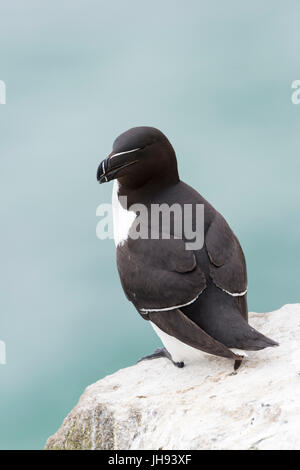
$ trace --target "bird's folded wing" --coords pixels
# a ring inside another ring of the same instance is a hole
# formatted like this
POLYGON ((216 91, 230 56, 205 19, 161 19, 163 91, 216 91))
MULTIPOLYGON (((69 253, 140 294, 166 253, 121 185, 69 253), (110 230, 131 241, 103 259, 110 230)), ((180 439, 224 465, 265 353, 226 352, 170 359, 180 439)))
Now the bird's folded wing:
POLYGON ((206 234, 205 243, 210 261, 210 275, 215 285, 224 290, 230 293, 235 294, 244 293, 247 289, 247 279, 246 264, 243 252, 236 237, 226 222, 220 214, 217 214, 210 226, 206 234))
POLYGON ((205 276, 197 265, 193 251, 185 250, 184 240, 172 238, 170 239, 140 239, 134 240, 128 239, 126 243, 117 247, 117 264, 123 288, 129 300, 141 311, 171 309, 177 306, 183 306, 193 301, 202 293, 206 286, 206 280, 205 276))
POLYGON ((194 348, 198 349, 207 353, 223 357, 230 358, 237 360, 241 359, 241 357, 237 355, 224 345, 213 338, 209 335, 190 319, 186 316, 183 313, 180 309, 176 309, 176 310, 164 312, 151 312, 148 314, 149 320, 170 336, 174 336, 180 341, 194 348))

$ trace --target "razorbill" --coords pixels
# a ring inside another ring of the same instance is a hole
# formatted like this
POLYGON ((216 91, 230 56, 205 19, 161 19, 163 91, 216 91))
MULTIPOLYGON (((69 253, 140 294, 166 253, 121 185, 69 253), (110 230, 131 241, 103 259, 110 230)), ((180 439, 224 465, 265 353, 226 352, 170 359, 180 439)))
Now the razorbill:
POLYGON ((235 370, 240 365, 246 350, 258 350, 279 344, 257 331, 248 324, 247 289, 247 278, 245 258, 238 240, 222 216, 195 190, 179 179, 175 152, 170 142, 162 132, 152 127, 135 127, 121 134, 114 142, 112 153, 98 166, 97 181, 102 183, 114 180, 113 204, 114 235, 117 248, 117 264, 122 286, 127 297, 134 305, 142 317, 150 322, 165 346, 141 359, 152 359, 163 356, 168 358, 179 367, 184 367, 184 362, 198 356, 200 351, 234 360, 235 370), (187 205, 204 207, 204 242, 201 247, 193 250, 186 248, 187 240, 184 233, 179 236, 175 233, 175 221, 170 226, 170 238, 165 238, 160 227, 154 227, 154 236, 142 237, 133 236, 138 213, 136 207, 142 205, 147 208, 147 233, 152 235, 151 206, 166 204, 170 207, 178 203, 182 209, 187 205))

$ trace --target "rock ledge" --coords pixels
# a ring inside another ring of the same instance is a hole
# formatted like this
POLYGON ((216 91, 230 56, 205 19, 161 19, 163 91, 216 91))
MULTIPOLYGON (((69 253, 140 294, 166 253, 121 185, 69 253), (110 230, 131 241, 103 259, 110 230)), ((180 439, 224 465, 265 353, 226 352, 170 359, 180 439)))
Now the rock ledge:
POLYGON ((260 331, 280 343, 279 347, 256 352, 250 352, 236 375, 232 375, 233 369, 232 361, 203 354, 201 362, 188 364, 182 369, 177 369, 166 359, 146 361, 119 371, 100 380, 87 388, 76 406, 65 419, 60 429, 47 440, 46 449, 133 449, 166 449, 171 450, 216 449, 300 449, 300 304, 292 304, 267 314, 250 313, 250 323, 260 331))

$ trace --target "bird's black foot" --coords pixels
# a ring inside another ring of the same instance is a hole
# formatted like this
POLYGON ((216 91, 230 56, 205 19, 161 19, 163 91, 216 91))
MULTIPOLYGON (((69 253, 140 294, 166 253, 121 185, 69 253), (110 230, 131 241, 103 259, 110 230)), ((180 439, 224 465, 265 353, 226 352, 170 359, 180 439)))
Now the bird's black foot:
POLYGON ((242 360, 235 360, 234 365, 234 371, 237 371, 241 365, 242 364, 242 360))
POLYGON ((164 357, 168 358, 175 366, 179 368, 183 368, 184 366, 184 362, 177 362, 173 361, 171 356, 169 352, 164 348, 158 348, 151 354, 141 358, 138 362, 138 363, 144 360, 149 360, 164 357))

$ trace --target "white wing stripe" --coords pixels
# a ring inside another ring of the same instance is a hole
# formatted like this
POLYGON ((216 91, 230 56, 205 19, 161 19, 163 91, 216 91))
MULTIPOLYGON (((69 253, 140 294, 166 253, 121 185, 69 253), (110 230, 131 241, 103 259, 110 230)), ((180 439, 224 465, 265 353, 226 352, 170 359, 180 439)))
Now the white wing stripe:
POLYGON ((167 311, 175 309, 189 305, 196 301, 199 296, 199 295, 190 301, 184 304, 170 307, 164 308, 158 308, 154 309, 144 308, 138 309, 140 310, 147 313, 148 312, 154 312, 167 311))
MULTIPOLYGON (((187 303, 180 305, 164 308, 148 309, 150 308, 141 308, 140 310, 144 312, 154 312, 167 311, 175 309, 189 305, 196 301, 199 296, 198 294, 198 296, 187 303)), ((230 295, 234 297, 240 296, 244 296, 247 292, 248 290, 247 288, 244 292, 238 293, 232 293, 224 289, 221 289, 225 292, 230 295)))
POLYGON ((220 289, 222 290, 226 293, 234 297, 243 296, 247 293, 248 289, 248 287, 244 292, 238 293, 232 293, 222 288, 220 289))

